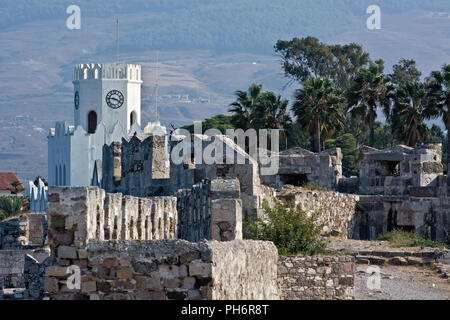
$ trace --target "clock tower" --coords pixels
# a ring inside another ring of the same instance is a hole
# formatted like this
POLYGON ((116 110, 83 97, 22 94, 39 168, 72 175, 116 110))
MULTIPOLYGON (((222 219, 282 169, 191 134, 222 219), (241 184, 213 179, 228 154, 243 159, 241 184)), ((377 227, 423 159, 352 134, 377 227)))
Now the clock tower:
POLYGON ((141 66, 129 64, 114 64, 82 64, 75 66, 74 73, 74 123, 75 127, 81 126, 88 134, 94 134, 97 130, 99 125, 103 124, 107 132, 111 133, 118 122, 127 133, 130 131, 133 124, 140 126, 141 122, 141 66))
POLYGON ((89 186, 93 183, 93 175, 94 169, 99 170, 104 145, 114 142, 121 142, 123 138, 127 138, 137 133, 142 135, 141 124, 141 65, 127 64, 111 63, 113 64, 80 64, 74 67, 74 84, 73 102, 70 107, 74 109, 74 125, 70 126, 63 122, 57 122, 54 128, 50 129, 48 140, 48 180, 50 186, 89 186))

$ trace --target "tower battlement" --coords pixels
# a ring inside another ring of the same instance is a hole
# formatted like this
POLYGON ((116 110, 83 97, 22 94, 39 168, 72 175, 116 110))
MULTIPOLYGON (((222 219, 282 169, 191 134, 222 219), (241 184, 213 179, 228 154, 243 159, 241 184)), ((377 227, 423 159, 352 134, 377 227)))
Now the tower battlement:
POLYGON ((87 80, 100 80, 105 79, 137 81, 141 81, 141 66, 133 64, 118 64, 114 63, 106 64, 98 64, 92 63, 90 64, 79 64, 74 67, 74 81, 87 80))

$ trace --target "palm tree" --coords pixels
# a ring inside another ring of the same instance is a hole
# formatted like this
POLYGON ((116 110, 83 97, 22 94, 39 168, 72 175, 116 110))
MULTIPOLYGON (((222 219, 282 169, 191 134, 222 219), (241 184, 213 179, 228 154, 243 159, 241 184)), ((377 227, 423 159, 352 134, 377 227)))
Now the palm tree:
POLYGON ((21 212, 22 212, 23 208, 25 204, 25 198, 23 197, 11 196, 6 196, 4 197, 0 197, 0 221, 17 214, 21 212))
POLYGON ((272 129, 283 129, 290 123, 291 119, 288 108, 289 102, 288 100, 282 99, 281 95, 277 95, 270 91, 261 94, 255 106, 254 113, 255 118, 254 123, 257 128, 272 129))
POLYGON ((388 79, 382 74, 382 66, 373 62, 368 69, 361 69, 353 81, 353 83, 347 94, 348 104, 348 110, 353 117, 364 119, 370 130, 370 146, 374 147, 374 124, 377 117, 377 108, 382 107, 387 118, 389 118, 390 110, 390 101, 392 89, 392 86, 388 84, 388 79))
POLYGON ((232 123, 236 128, 246 130, 252 127, 254 120, 253 114, 256 107, 255 107, 262 93, 262 85, 252 84, 249 88, 247 92, 239 90, 235 92, 236 97, 236 101, 230 104, 229 112, 233 113, 232 119, 232 123))
POLYGON ((297 118, 297 122, 314 136, 314 152, 321 152, 321 133, 326 132, 330 132, 342 128, 345 122, 345 118, 342 106, 345 100, 340 91, 336 89, 328 79, 315 77, 303 82, 303 87, 295 91, 295 102, 292 107, 292 109, 297 118))
POLYGON ((396 90, 392 115, 392 129, 394 136, 400 141, 411 147, 415 147, 417 142, 426 140, 429 134, 429 130, 424 120, 430 119, 434 115, 432 108, 429 107, 428 98, 429 97, 427 88, 423 83, 417 82, 407 81, 396 90))
MULTIPOLYGON (((450 146, 450 90, 450 64, 447 64, 442 67, 441 71, 433 71, 429 79, 428 86, 430 93, 430 97, 429 102, 430 108, 435 108, 438 110, 438 114, 441 116, 447 130, 447 145, 450 146)), ((447 147, 447 167, 450 168, 450 147, 447 147)))
MULTIPOLYGON (((268 91, 262 93, 254 109, 254 118, 253 127, 259 129, 280 129, 280 140, 287 142, 287 138, 289 134, 289 130, 292 122, 289 112, 288 105, 289 107, 289 101, 285 99, 282 99, 281 95, 276 95, 273 91, 268 91)), ((269 138, 268 144, 268 148, 271 149, 271 141, 269 138)))

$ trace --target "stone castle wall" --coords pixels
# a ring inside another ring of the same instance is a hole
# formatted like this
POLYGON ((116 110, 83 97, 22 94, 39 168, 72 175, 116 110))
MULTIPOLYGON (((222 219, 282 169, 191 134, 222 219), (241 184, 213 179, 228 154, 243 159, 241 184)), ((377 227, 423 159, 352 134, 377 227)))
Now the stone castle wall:
POLYGON ((355 216, 358 208, 359 196, 339 193, 335 192, 311 191, 303 189, 295 189, 291 190, 287 189, 280 193, 279 197, 289 200, 293 200, 296 204, 300 204, 303 210, 309 214, 317 213, 318 223, 323 224, 323 233, 327 235, 340 236, 345 238, 353 236, 355 225, 355 216))
POLYGON ((240 184, 238 179, 215 179, 211 181, 205 181, 192 187, 192 189, 181 190, 177 191, 178 219, 179 223, 178 238, 194 242, 204 239, 209 239, 221 241, 228 241, 236 239, 242 239, 242 202, 240 198, 240 184))
POLYGON ((278 280, 282 300, 348 300, 354 298, 354 281, 355 265, 353 257, 345 256, 336 257, 316 256, 309 257, 289 256, 280 256, 278 264, 278 280))
POLYGON ((179 224, 178 227, 178 238, 194 242, 204 239, 210 239, 211 235, 211 213, 209 193, 210 184, 206 183, 200 183, 195 185, 190 189, 183 189, 178 191, 176 195, 177 197, 177 208, 179 224))
POLYGON ((56 249, 61 244, 75 248, 85 248, 90 239, 107 240, 112 239, 131 240, 171 239, 176 236, 177 225, 176 198, 170 197, 139 198, 120 194, 106 194, 104 190, 96 187, 51 187, 49 193, 49 203, 47 211, 49 218, 49 244, 56 249))
POLYGON ((27 248, 44 246, 47 234, 47 220, 45 214, 28 213, 16 218, 13 218, 0 222, 0 249, 5 250, 17 250, 27 248))
POLYGON ((23 275, 24 271, 25 255, 23 251, 19 250, 0 250, 0 289, 5 288, 24 288, 24 282, 23 275))
POLYGON ((86 250, 85 263, 82 269, 82 280, 80 290, 69 290, 66 285, 66 267, 47 267, 46 280, 46 294, 51 300, 66 299, 121 300, 186 300, 237 299, 241 300, 252 299, 279 299, 276 270, 277 254, 275 246, 270 242, 236 240, 229 242, 204 241, 195 243, 179 240, 127 241, 95 241, 90 242, 86 250))
POLYGON ((355 230, 352 238, 364 240, 374 240, 379 236, 396 229, 402 229, 414 231, 424 238, 440 241, 448 241, 450 238, 450 221, 448 214, 450 208, 447 197, 417 197, 405 196, 401 197, 400 196, 360 196, 360 201, 358 213, 355 217, 355 230))

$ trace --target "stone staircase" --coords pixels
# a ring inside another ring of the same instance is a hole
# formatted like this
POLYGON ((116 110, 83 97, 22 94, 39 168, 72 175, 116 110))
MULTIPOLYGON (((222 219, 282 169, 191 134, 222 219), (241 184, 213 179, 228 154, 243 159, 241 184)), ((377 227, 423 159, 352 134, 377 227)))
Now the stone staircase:
POLYGON ((357 264, 386 265, 384 264, 399 265, 409 265, 420 266, 437 264, 438 260, 447 254, 449 250, 441 249, 426 249, 418 251, 414 250, 400 249, 402 250, 355 250, 346 253, 353 255, 357 264))

